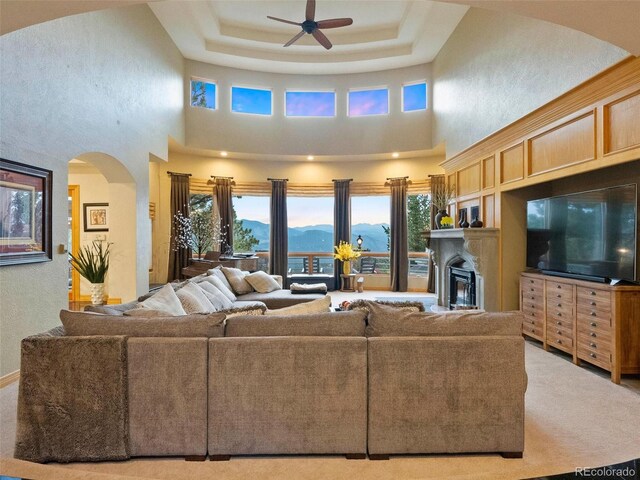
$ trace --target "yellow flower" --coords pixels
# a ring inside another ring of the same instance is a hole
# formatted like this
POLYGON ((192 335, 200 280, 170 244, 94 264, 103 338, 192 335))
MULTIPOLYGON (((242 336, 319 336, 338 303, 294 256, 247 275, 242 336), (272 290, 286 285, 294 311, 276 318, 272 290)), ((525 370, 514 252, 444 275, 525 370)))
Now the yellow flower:
POLYGON ((453 225, 453 221, 452 217, 447 216, 443 216, 440 222, 441 226, 446 227, 452 227, 453 225))
POLYGON ((354 250, 352 244, 342 241, 341 241, 339 245, 334 247, 336 253, 334 253, 334 259, 342 261, 349 261, 360 257, 361 253, 354 250))

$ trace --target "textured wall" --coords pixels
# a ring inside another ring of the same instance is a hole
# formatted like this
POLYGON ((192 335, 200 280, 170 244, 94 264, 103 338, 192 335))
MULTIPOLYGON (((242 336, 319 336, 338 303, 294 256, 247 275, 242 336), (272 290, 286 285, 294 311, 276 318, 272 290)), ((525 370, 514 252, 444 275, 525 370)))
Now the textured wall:
POLYGON ((559 26, 523 17, 471 8, 433 62, 433 90, 434 104, 433 139, 434 145, 446 140, 447 159, 483 138, 562 94, 628 55, 625 51, 588 35, 559 26))
MULTIPOLYGON (((215 111, 199 108, 186 107, 187 145, 191 147, 251 153, 264 153, 288 155, 341 155, 423 150, 431 148, 431 99, 428 97, 428 109, 424 111, 401 113, 401 88, 404 83, 425 79, 430 87, 430 64, 373 73, 346 75, 283 75, 227 68, 193 61, 186 61, 186 78, 194 77, 214 80, 218 85, 219 109, 215 111), (290 118, 284 116, 284 93, 286 89, 335 90, 337 96, 336 117, 324 118, 290 118), (273 117, 230 113, 230 91, 232 85, 271 88, 273 92, 273 117), (347 93, 350 88, 389 87, 390 114, 351 118, 347 117, 347 93)), ((190 104, 190 94, 188 80, 185 84, 185 105, 190 104)))
POLYGON ((150 152, 166 159, 168 134, 182 142, 184 135, 183 88, 184 59, 147 6, 143 5, 97 12, 64 18, 13 32, 0 37, 0 73, 1 77, 0 110, 0 157, 53 170, 53 262, 0 268, 0 352, 0 376, 19 368, 19 345, 22 338, 59 324, 58 311, 67 306, 67 255, 57 253, 56 246, 67 242, 67 168, 69 160, 86 152, 101 152, 107 155, 92 155, 106 177, 113 171, 112 202, 128 199, 129 217, 113 224, 129 229, 119 235, 124 255, 131 255, 132 244, 134 263, 115 260, 114 268, 127 273, 125 280, 130 286, 125 301, 145 289, 148 281, 148 251, 142 249, 136 257, 135 244, 146 245, 149 237, 148 216, 148 164, 150 152), (110 164, 114 157, 124 166, 122 175, 110 164))

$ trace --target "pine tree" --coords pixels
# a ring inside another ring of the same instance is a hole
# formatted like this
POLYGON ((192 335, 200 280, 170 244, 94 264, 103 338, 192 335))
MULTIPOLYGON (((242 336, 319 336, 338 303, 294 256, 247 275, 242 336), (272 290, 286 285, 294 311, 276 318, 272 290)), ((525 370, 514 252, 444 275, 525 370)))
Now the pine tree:
POLYGON ((191 101, 191 106, 203 107, 207 107, 206 98, 206 91, 204 82, 192 82, 191 101))
POLYGON ((426 248, 426 239, 421 235, 424 230, 428 228, 430 217, 430 209, 431 203, 427 195, 420 194, 416 195, 411 195, 407 197, 408 233, 408 244, 409 252, 424 252, 426 248))
POLYGON ((251 228, 243 228, 243 221, 238 219, 236 214, 235 207, 233 207, 233 247, 235 252, 248 252, 253 251, 253 247, 259 244, 259 240, 253 235, 251 228))

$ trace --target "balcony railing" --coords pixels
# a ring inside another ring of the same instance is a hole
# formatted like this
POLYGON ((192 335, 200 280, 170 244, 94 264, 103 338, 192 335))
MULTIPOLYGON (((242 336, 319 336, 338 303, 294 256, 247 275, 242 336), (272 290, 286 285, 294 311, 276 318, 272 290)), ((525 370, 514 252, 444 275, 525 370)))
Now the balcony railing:
MULTIPOLYGON (((334 262, 332 253, 324 252, 289 252, 288 257, 288 275, 301 274, 313 275, 317 274, 334 275, 334 262)), ((390 271, 390 259, 389 252, 362 252, 362 256, 352 262, 352 272, 358 274, 388 275, 390 271)), ((420 252, 411 252, 409 256, 409 276, 423 277, 428 275, 429 254, 420 252)), ((259 270, 268 271, 269 252, 257 252, 256 254, 259 258, 259 270)))

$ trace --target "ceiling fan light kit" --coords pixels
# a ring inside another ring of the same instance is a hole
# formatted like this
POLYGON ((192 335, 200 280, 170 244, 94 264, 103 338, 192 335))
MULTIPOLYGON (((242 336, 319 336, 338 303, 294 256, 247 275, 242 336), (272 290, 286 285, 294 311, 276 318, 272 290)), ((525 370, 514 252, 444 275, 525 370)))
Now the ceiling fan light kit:
POLYGON ((299 39, 306 34, 310 34, 327 50, 332 48, 332 44, 320 29, 325 29, 336 28, 351 25, 354 21, 350 18, 339 18, 322 20, 317 22, 315 20, 315 0, 307 0, 306 9, 306 19, 301 23, 270 16, 266 18, 284 23, 300 26, 302 30, 283 46, 288 47, 294 43, 299 39))

